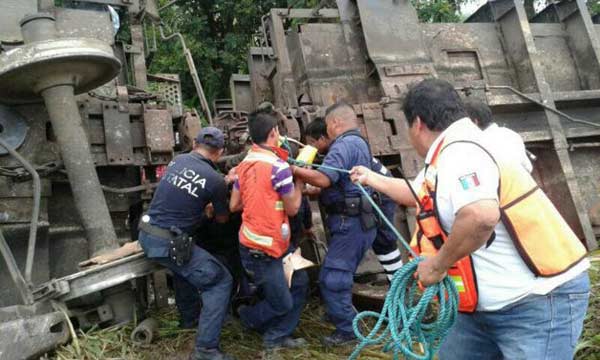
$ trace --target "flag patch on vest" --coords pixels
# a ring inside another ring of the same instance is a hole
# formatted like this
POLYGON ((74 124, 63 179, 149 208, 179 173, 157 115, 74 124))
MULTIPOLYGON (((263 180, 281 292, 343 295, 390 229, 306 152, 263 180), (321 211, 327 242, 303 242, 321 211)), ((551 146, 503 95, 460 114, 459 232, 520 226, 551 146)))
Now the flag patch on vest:
POLYGON ((480 185, 480 181, 479 180, 476 173, 470 173, 472 174, 465 175, 460 177, 459 180, 463 189, 464 190, 468 190, 468 189, 476 187, 480 185))

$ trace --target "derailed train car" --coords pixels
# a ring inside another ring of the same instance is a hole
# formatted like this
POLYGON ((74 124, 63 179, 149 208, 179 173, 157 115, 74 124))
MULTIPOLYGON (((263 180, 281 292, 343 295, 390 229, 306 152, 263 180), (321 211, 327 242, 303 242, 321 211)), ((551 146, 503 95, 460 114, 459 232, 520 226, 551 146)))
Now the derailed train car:
POLYGON ((7 0, 0 3, 0 251, 0 359, 26 358, 46 351, 69 338, 65 313, 76 328, 120 323, 133 320, 135 310, 145 306, 150 292, 158 302, 165 283, 165 274, 148 275, 159 269, 140 254, 90 268, 79 266, 84 260, 116 249, 137 237, 137 221, 151 198, 161 171, 177 152, 188 149, 201 124, 196 113, 184 113, 178 76, 173 74, 148 74, 147 68, 159 31, 147 31, 158 24, 158 10, 154 0, 62 1, 60 8, 52 1, 7 0))
MULTIPOLYGON (((79 327, 129 321, 136 305, 146 305, 149 298, 163 303, 164 273, 138 254, 87 269, 79 266, 82 261, 125 245, 136 237, 136 222, 148 203, 161 170, 177 152, 189 149, 194 134, 200 129, 197 114, 184 112, 177 74, 147 74, 156 36, 167 38, 158 24, 158 9, 152 0, 95 0, 63 1, 64 6, 54 7, 54 1, 4 0, 0 5, 0 173, 0 319, 0 358, 23 358, 45 351, 69 337, 64 313, 79 327), (123 23, 127 36, 115 36, 117 18, 123 23)), ((596 155, 600 144, 600 60, 599 25, 594 25, 583 1, 554 3, 528 20, 520 1, 502 0, 486 4, 464 23, 420 24, 410 1, 338 0, 338 9, 273 9, 263 17, 258 46, 248 53, 249 76, 232 78, 234 108, 217 115, 213 122, 227 134, 230 167, 246 145, 245 114, 266 100, 274 104, 289 135, 299 138, 303 127, 337 99, 345 99, 354 105, 374 154, 398 175, 414 178, 422 163, 409 144, 400 102, 409 85, 423 78, 435 76, 451 81, 463 95, 479 97, 492 107, 497 122, 519 131, 536 158, 534 176, 590 250, 595 248, 598 234, 600 158, 596 155)), ((375 260, 368 257, 357 280, 356 294, 364 298, 380 298, 386 291, 375 260)), ((395 220, 406 236, 410 235, 411 213, 402 209, 395 220)))
MULTIPOLYGON (((528 19, 521 1, 502 0, 486 3, 463 23, 420 23, 415 10, 409 1, 337 0, 337 9, 318 7, 314 9, 273 9, 263 17, 258 46, 251 49, 248 58, 250 86, 231 92, 239 97, 246 88, 255 106, 264 101, 270 101, 285 114, 296 119, 302 128, 337 100, 343 99, 353 105, 362 122, 362 133, 368 139, 373 153, 398 176, 414 178, 422 166, 422 161, 411 147, 407 137, 407 126, 401 108, 402 98, 411 84, 427 77, 437 77, 450 81, 463 97, 476 97, 489 104, 497 122, 520 133, 529 151, 535 155, 534 177, 589 249, 595 249, 600 231, 598 215, 600 164, 598 149, 600 145, 600 27, 594 24, 583 1, 566 1, 554 3, 528 19)), ((358 276, 355 294, 362 298, 375 298, 385 293, 385 286, 376 286, 381 280, 358 276)), ((413 222, 411 212, 401 208, 395 222, 408 239, 413 222)), ((359 273, 370 274, 377 265, 372 257, 367 257, 359 273)))

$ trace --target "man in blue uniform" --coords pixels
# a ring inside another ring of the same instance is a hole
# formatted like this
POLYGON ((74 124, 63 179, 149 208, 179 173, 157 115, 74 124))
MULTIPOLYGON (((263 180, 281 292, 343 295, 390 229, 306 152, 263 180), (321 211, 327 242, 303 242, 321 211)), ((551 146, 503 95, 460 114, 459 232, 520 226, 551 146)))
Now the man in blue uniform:
MULTIPOLYGON (((320 290, 325 303, 328 317, 336 327, 335 333, 322 339, 326 346, 344 345, 354 341, 355 337, 352 328, 352 322, 356 314, 352 302, 352 294, 353 276, 366 251, 372 244, 376 235, 376 219, 373 210, 360 191, 350 180, 348 175, 341 172, 327 169, 314 170, 294 167, 293 171, 295 176, 312 185, 322 188, 321 199, 327 213, 326 225, 331 235, 328 250, 320 274, 320 290)), ((371 154, 367 143, 360 135, 358 120, 352 106, 345 103, 337 103, 328 109, 326 115, 327 130, 330 138, 334 140, 323 162, 327 166, 349 170, 358 164, 371 168, 371 154)))
POLYGON ((143 216, 140 225, 139 242, 147 257, 165 266, 173 272, 177 306, 181 316, 183 327, 192 327, 198 321, 198 329, 195 352, 191 359, 200 360, 208 359, 221 360, 234 359, 220 351, 219 344, 220 333, 228 308, 232 285, 232 278, 225 266, 205 250, 193 244, 190 236, 201 224, 205 208, 208 204, 212 204, 215 220, 224 223, 228 218, 228 192, 224 178, 217 173, 214 163, 221 157, 224 145, 224 136, 218 128, 209 127, 201 130, 195 140, 194 150, 190 153, 177 156, 170 164, 157 189, 147 214, 143 216), (200 313, 200 297, 202 301, 202 310, 200 313))
MULTIPOLYGON (((395 271, 402 266, 402 260, 400 250, 398 249, 397 238, 384 222, 380 220, 378 224, 376 238, 373 243, 372 247, 389 280, 391 280, 395 271)), ((325 122, 322 118, 317 118, 306 126, 305 133, 306 143, 315 147, 321 155, 328 153, 331 141, 327 134, 327 127, 325 122)), ((382 193, 375 193, 377 201, 387 219, 394 221, 397 205, 391 198, 382 193)), ((372 170, 385 176, 394 177, 391 173, 380 161, 373 157, 372 160, 372 170)))

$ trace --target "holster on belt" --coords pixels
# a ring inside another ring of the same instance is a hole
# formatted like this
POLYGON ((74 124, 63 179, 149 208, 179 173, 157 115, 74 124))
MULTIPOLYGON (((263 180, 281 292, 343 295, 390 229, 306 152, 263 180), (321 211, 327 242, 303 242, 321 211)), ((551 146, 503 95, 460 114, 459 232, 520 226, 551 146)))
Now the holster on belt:
POLYGON ((360 197, 346 197, 343 202, 335 203, 326 206, 326 211, 331 214, 340 214, 351 217, 360 217, 361 226, 364 231, 367 231, 377 226, 377 218, 374 212, 374 209, 364 195, 360 197))
POLYGON ((360 215, 361 225, 364 231, 366 231, 375 228, 377 225, 377 218, 374 212, 374 210, 371 204, 364 195, 360 197, 361 210, 360 215))
POLYGON ((187 264, 191 258, 193 245, 194 245, 193 237, 174 226, 171 226, 169 230, 152 225, 148 222, 140 221, 139 229, 151 235, 162 238, 169 241, 169 257, 175 262, 177 266, 183 266, 187 264))

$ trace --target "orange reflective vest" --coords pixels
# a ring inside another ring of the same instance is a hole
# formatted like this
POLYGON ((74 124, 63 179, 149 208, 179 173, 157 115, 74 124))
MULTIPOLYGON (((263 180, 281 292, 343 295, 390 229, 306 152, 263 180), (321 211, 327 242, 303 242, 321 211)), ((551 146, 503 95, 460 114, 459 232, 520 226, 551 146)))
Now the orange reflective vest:
MULTIPOLYGON (((491 158, 497 166, 500 174, 499 185, 499 200, 501 219, 509 234, 518 252, 528 267, 536 276, 549 277, 561 274, 575 265, 586 255, 588 251, 529 173, 518 164, 513 164, 496 158, 475 140, 448 135, 437 146, 429 164, 426 164, 424 181, 418 193, 419 201, 416 214, 417 230, 411 241, 411 247, 419 254, 426 256, 434 256, 447 240, 448 234, 444 231, 439 220, 439 214, 436 208, 437 162, 440 154, 451 145, 457 143, 471 143, 483 149, 491 158)), ((459 260, 447 273, 454 280, 459 292, 459 311, 464 312, 476 311, 478 298, 477 279, 471 255, 459 260)))
POLYGON ((272 185, 272 169, 279 158, 272 152, 254 145, 236 169, 241 197, 243 203, 242 224, 239 233, 240 243, 245 247, 259 250, 270 256, 277 258, 282 256, 288 249, 290 240, 289 221, 284 209, 283 201, 272 185))

